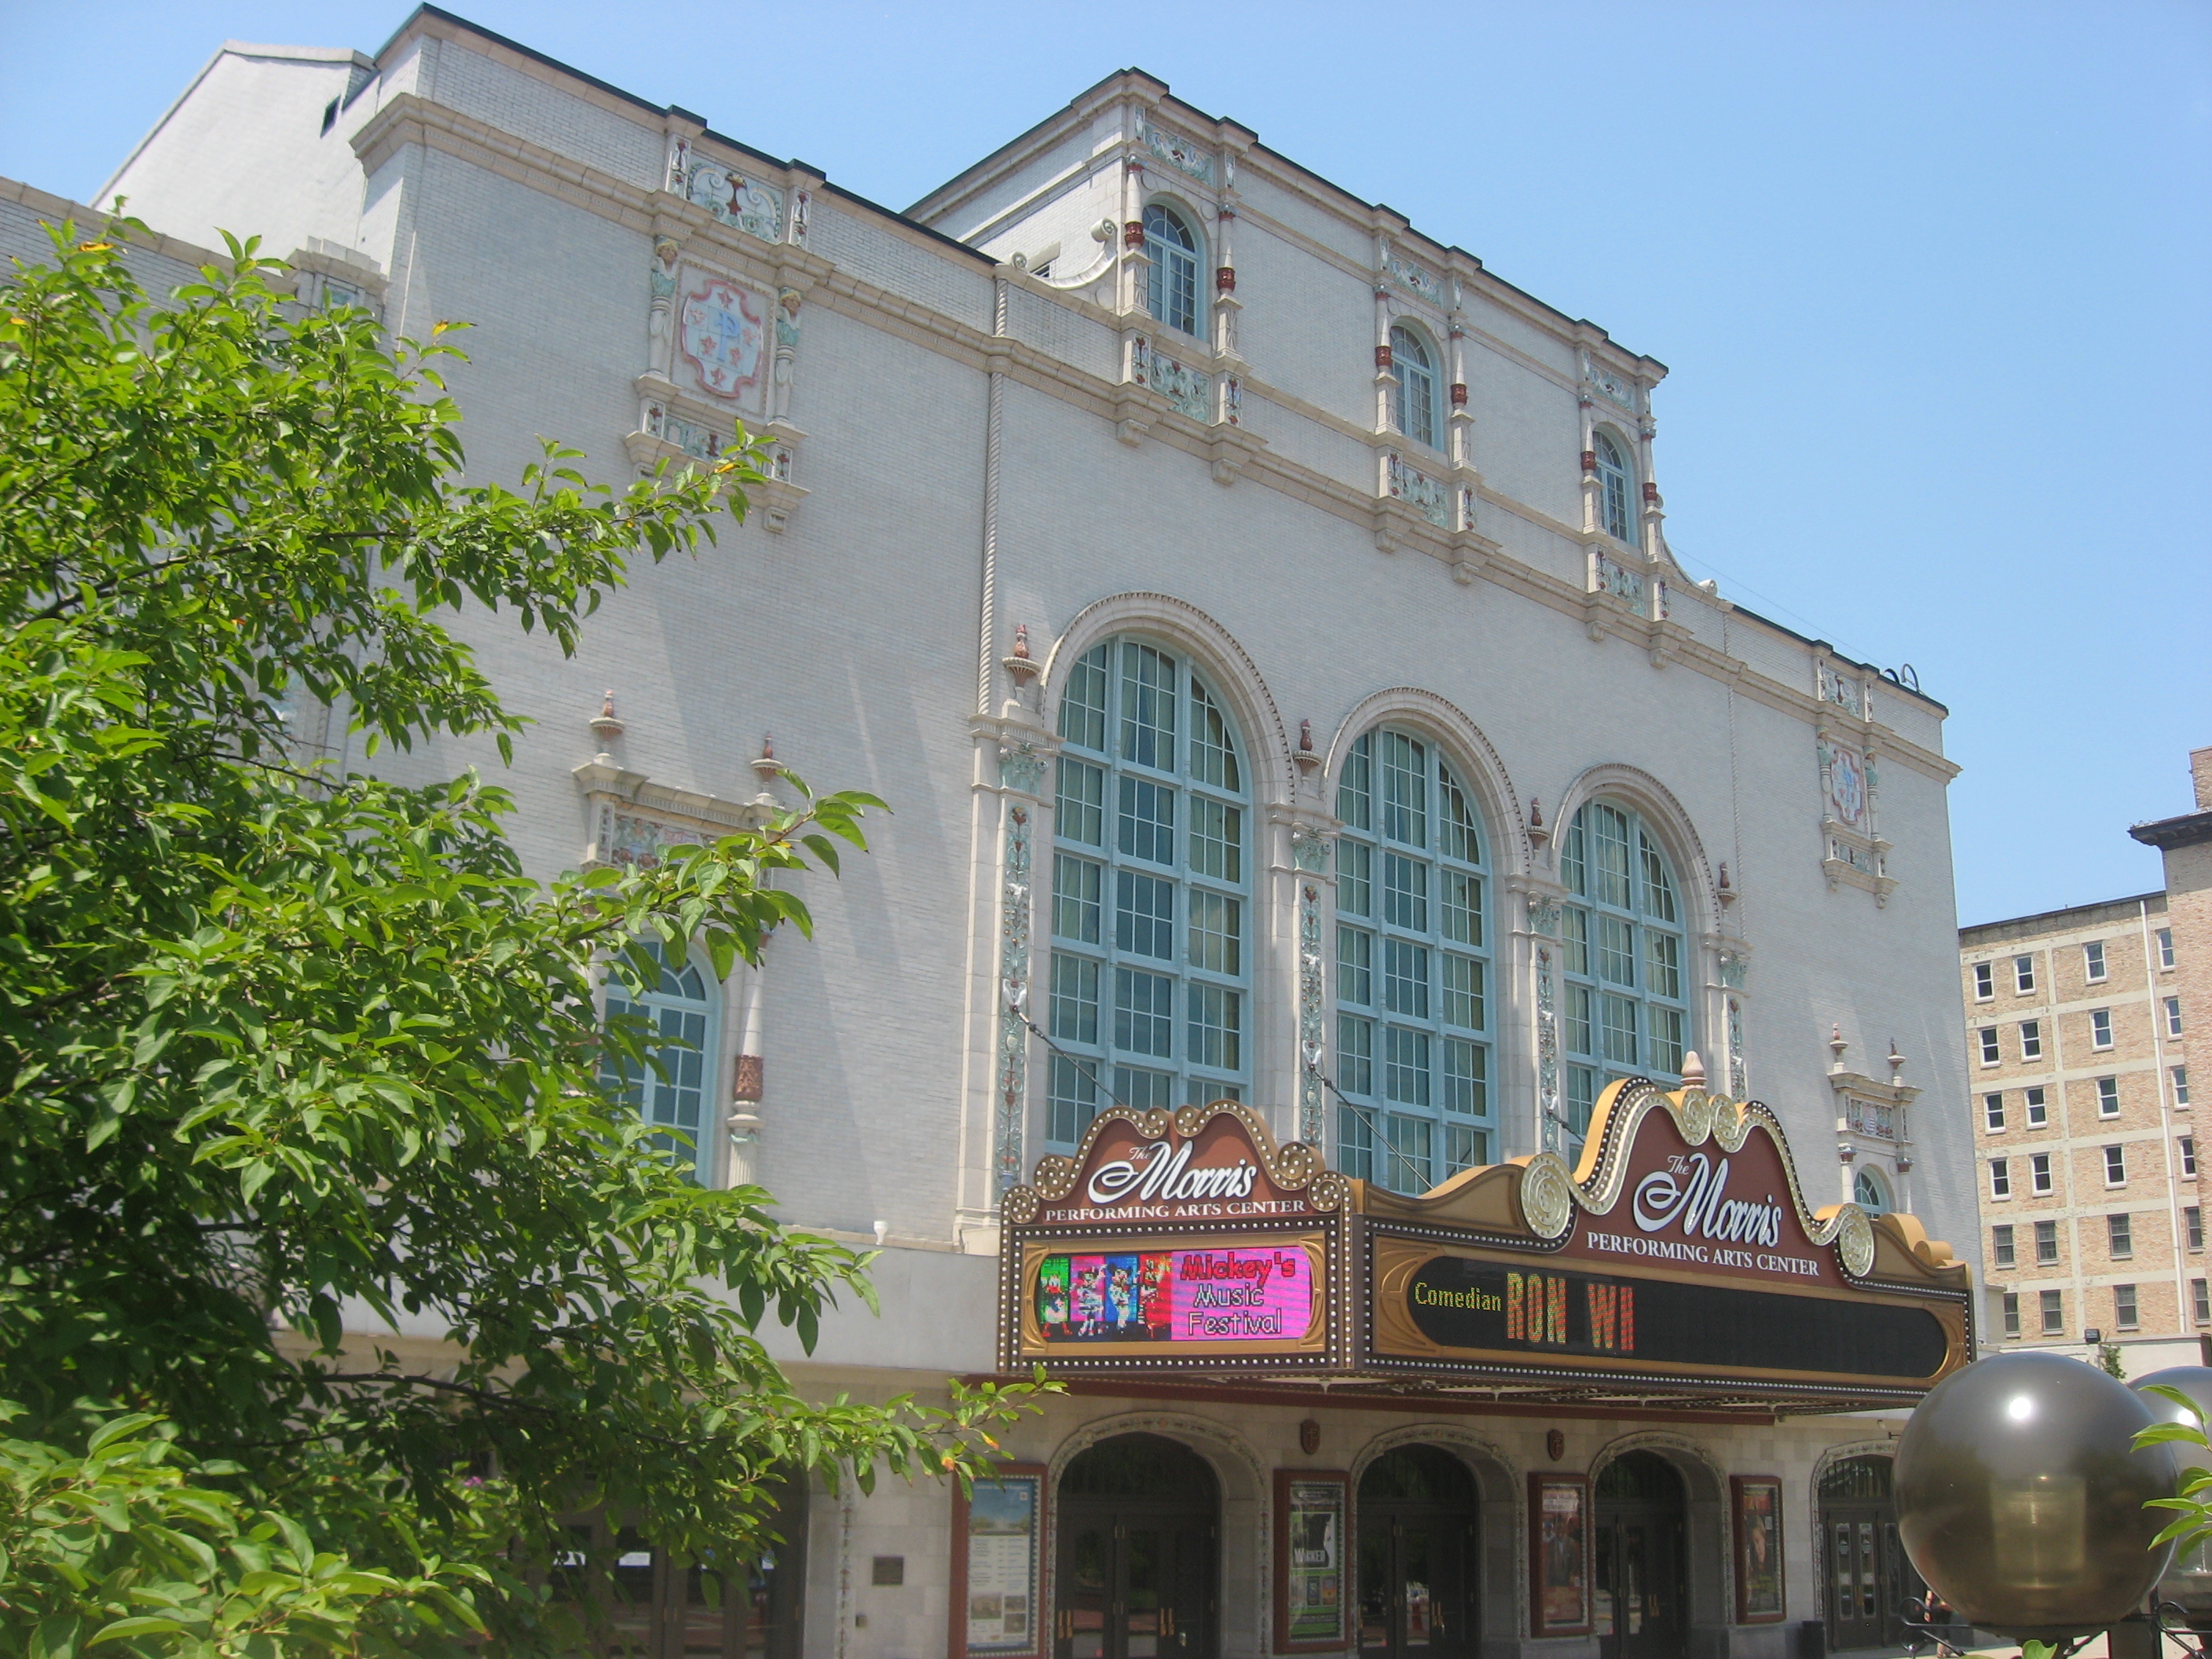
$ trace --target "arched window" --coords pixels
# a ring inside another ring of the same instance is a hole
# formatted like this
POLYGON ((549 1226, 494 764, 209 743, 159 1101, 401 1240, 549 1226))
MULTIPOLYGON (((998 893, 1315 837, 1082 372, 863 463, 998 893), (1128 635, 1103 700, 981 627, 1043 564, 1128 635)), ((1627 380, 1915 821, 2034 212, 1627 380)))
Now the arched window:
POLYGON ((1143 216, 1146 252, 1150 262, 1148 282, 1148 307, 1152 315, 1170 326, 1194 336, 1198 331, 1198 240, 1180 215, 1161 204, 1147 205, 1143 216))
POLYGON ((1571 896, 1562 915, 1566 1105, 1571 1133, 1577 1141, 1586 1131, 1595 1097, 1610 1080, 1637 1075, 1677 1083, 1692 1037, 1689 998, 1691 972, 1678 890, 1658 842, 1634 811, 1610 801, 1589 801, 1575 814, 1563 841, 1560 872, 1571 896))
POLYGON ((1871 1216, 1887 1213, 1892 1206, 1886 1183, 1877 1172, 1870 1169, 1862 1168, 1856 1171, 1853 1184, 1854 1201, 1871 1216))
POLYGON ((1403 325, 1392 327, 1389 337, 1398 385, 1395 396, 1397 424, 1401 434, 1413 441, 1437 447, 1436 380, 1432 356, 1419 333, 1403 325))
POLYGON ((709 1130, 707 1078, 717 1053, 717 987, 699 960, 690 958, 680 970, 672 968, 658 943, 647 945, 659 970, 659 981, 641 998, 635 998, 618 979, 608 979, 605 1000, 607 1020, 625 1015, 641 1019, 656 1042, 648 1048, 653 1060, 641 1069, 611 1054, 602 1065, 601 1083, 650 1124, 666 1132, 653 1138, 703 1183, 712 1178, 714 1145, 709 1130))
POLYGON ((1339 1107, 1340 1169, 1398 1191, 1419 1194, 1457 1170, 1491 1162, 1490 952, 1483 839, 1469 797, 1443 757, 1427 740, 1386 726, 1363 735, 1349 750, 1339 784, 1336 813, 1345 826, 1339 842, 1336 1084, 1351 1104, 1339 1107))
POLYGON ((1240 744, 1219 704, 1186 663, 1152 644, 1124 637, 1097 646, 1073 665, 1060 703, 1052 916, 1046 1140, 1055 1148, 1072 1148, 1097 1110, 1115 1099, 1139 1109, 1243 1097, 1248 1069, 1248 854, 1240 744))
POLYGON ((1620 446, 1610 434, 1601 430, 1595 434, 1595 445, 1601 491, 1602 527, 1607 533, 1623 542, 1633 543, 1632 501, 1633 476, 1620 446))

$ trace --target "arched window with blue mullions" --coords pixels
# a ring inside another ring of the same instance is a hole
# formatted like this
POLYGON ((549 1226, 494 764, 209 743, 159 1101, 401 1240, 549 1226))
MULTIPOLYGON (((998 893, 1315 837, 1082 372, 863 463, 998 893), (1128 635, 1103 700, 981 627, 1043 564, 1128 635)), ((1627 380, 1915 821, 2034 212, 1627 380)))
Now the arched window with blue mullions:
POLYGON ((1619 540, 1634 544, 1632 512, 1633 483, 1632 471, 1620 445, 1609 434, 1601 430, 1595 436, 1596 464, 1601 489, 1601 514, 1603 531, 1619 540))
POLYGON ((1680 1083, 1686 1050, 1693 1045, 1689 997, 1692 973, 1679 889, 1660 843, 1638 813, 1624 805, 1597 799, 1576 812, 1562 841, 1560 869, 1570 895, 1562 915, 1565 1104, 1570 1137, 1577 1145, 1586 1133, 1595 1098, 1612 1080, 1640 1075, 1668 1084, 1680 1083))
POLYGON ((1409 440, 1434 448, 1437 445, 1436 376, 1433 356, 1419 333, 1403 325, 1394 326, 1389 332, 1393 362, 1398 382, 1395 396, 1395 411, 1399 430, 1409 440))
POLYGON ((1241 743, 1221 704, 1188 662, 1164 647, 1126 636, 1095 647, 1073 664, 1060 698, 1052 885, 1046 1140, 1054 1150, 1071 1151, 1096 1113, 1115 1100, 1139 1109, 1243 1098, 1249 1073, 1249 853, 1241 743))
POLYGON ((1887 1188, 1881 1176, 1873 1170, 1862 1168, 1856 1172, 1854 1181, 1854 1201, 1870 1215, 1881 1215, 1888 1212, 1892 1206, 1887 1188))
POLYGON ((1146 206, 1143 218, 1146 252, 1149 263, 1147 307, 1153 318, 1187 334, 1198 334, 1198 304, 1199 242, 1187 222, 1172 209, 1158 203, 1146 206))
POLYGON ((1428 739, 1387 726, 1361 736, 1348 751, 1338 787, 1337 1052, 1340 1169, 1398 1192, 1419 1194, 1456 1172, 1492 1161, 1494 1121, 1490 1094, 1492 960, 1484 838, 1472 802, 1449 763, 1428 739))
POLYGON ((604 1009, 608 1022, 625 1017, 639 1024, 649 1059, 642 1066, 609 1053, 602 1063, 601 1082, 616 1099, 626 1103, 659 1132, 653 1139, 705 1185, 713 1176, 712 1091, 706 1085, 718 1052, 720 988, 696 957, 675 969, 659 944, 646 945, 658 968, 659 978, 641 997, 635 996, 618 978, 609 976, 604 1009))

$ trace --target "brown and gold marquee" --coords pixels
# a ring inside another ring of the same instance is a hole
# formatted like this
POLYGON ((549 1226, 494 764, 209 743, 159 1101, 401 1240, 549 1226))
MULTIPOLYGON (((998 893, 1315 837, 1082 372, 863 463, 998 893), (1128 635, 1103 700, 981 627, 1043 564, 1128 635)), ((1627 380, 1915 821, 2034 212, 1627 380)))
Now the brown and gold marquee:
POLYGON ((1006 1199, 1000 1280, 1002 1368, 1081 1377, 1229 1382, 1355 1395, 1442 1394, 1473 1400, 1769 1415, 1910 1404, 1974 1356, 1968 1271, 1910 1214, 1869 1215, 1854 1204, 1808 1208, 1779 1123, 1765 1105, 1632 1079, 1611 1085, 1599 1102, 1577 1168, 1551 1152, 1463 1172, 1424 1195, 1408 1198, 1327 1169, 1311 1146, 1274 1143, 1260 1115, 1242 1103, 1100 1114, 1073 1158, 1048 1157, 1006 1199))

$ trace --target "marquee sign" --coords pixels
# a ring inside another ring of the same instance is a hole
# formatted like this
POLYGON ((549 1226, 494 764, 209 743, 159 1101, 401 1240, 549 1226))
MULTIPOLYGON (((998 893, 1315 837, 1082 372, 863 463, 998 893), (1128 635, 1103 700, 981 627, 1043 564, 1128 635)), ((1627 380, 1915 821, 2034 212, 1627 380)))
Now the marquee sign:
POLYGON ((1549 1153, 1465 1172, 1425 1194, 1408 1198, 1326 1170, 1313 1147, 1273 1142, 1260 1114, 1235 1102, 1169 1112, 1113 1109, 1093 1121, 1074 1158, 1048 1157, 1004 1205, 1001 1364, 1071 1372, 1330 1372, 1337 1388, 1398 1387, 1411 1375, 1439 1388, 1517 1393, 1597 1389, 1613 1400, 1725 1395, 1747 1407, 1786 1398, 1794 1410, 1911 1401, 1972 1357, 1966 1271, 1909 1215, 1870 1218, 1855 1205, 1808 1206, 1778 1122, 1766 1108, 1689 1089, 1669 1094, 1641 1079, 1613 1085, 1599 1101, 1578 1168, 1549 1153))

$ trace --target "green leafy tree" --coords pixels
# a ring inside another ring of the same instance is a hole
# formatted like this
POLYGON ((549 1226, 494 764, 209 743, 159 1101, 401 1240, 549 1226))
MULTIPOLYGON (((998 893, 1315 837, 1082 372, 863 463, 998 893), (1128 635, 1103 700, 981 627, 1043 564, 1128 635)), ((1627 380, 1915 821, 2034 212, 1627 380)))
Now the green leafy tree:
MULTIPOLYGON (((121 221, 89 241, 58 228, 52 266, 21 266, 0 295, 0 1396, 21 1402, 13 1527, 95 1479, 124 1480, 117 1515, 179 1504, 181 1469, 236 1498, 173 1521, 174 1561, 276 1559, 295 1575, 338 1575, 291 1611, 293 1645, 362 1642, 400 1616, 529 1624, 526 1566, 558 1512, 598 1503, 637 1516, 672 1550, 741 1547, 768 1525, 777 1481, 791 1470, 869 1483, 879 1468, 967 1476, 1024 1389, 952 1388, 949 1407, 801 1399, 756 1334, 772 1316, 808 1342, 836 1297, 869 1300, 865 1255, 777 1224, 760 1188, 702 1189, 600 1082, 607 1066, 653 1066, 658 1038, 634 1021, 601 1030, 593 987, 606 970, 638 989, 696 951, 721 975, 776 927, 810 928, 794 872, 836 866, 874 799, 838 793, 647 870, 597 869, 541 886, 526 877, 502 829, 508 798, 474 775, 420 788, 306 766, 287 726, 292 709, 326 705, 374 751, 440 735, 509 742, 520 727, 449 625, 461 611, 544 634, 563 652, 634 558, 694 553, 758 475, 742 450, 712 467, 599 488, 550 442, 515 489, 464 483, 457 412, 437 374, 450 337, 387 344, 362 312, 303 314, 250 242, 160 302, 131 277, 121 221), (404 1322, 437 1333, 434 1345, 363 1344, 346 1328, 404 1322), (161 1419, 120 1431, 85 1401, 161 1419)), ((86 1575, 141 1530, 79 1531, 0 1568, 0 1620, 114 1617, 115 1598, 58 1609, 23 1589, 26 1571, 86 1575)), ((265 1578, 201 1576, 189 1641, 202 1644, 265 1578)), ((141 1626, 147 1652, 189 1638, 141 1626)))

